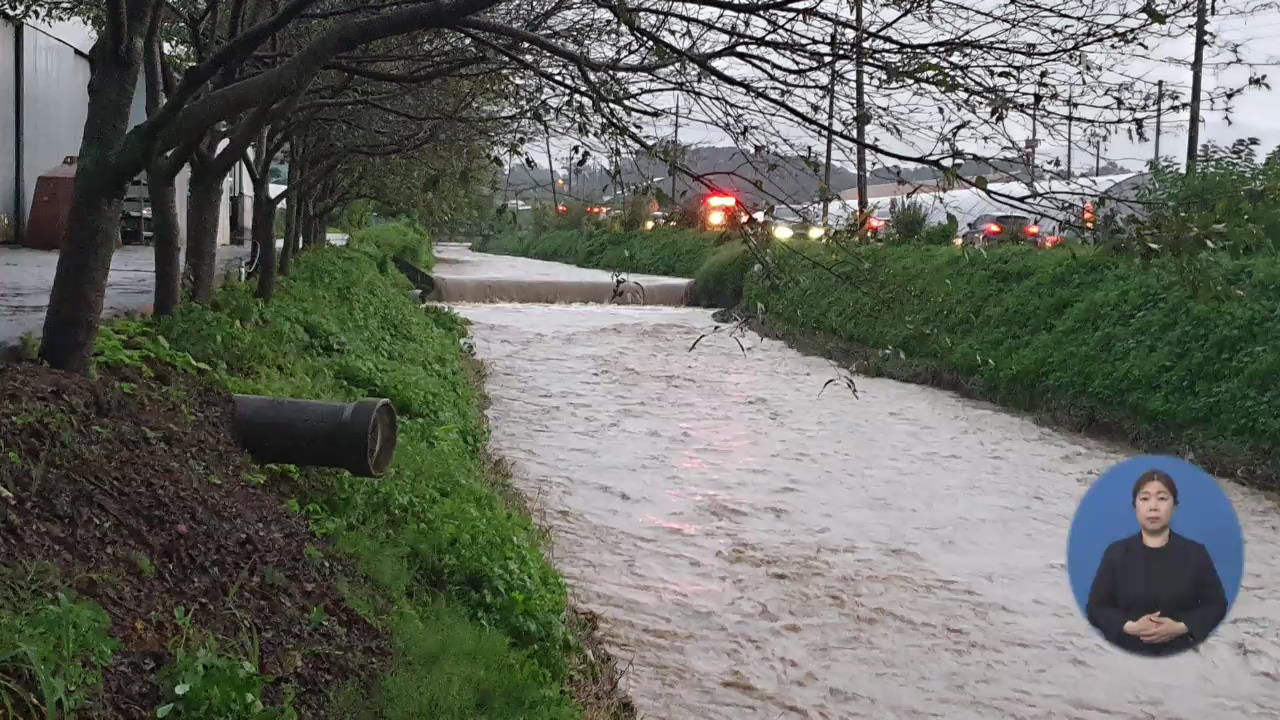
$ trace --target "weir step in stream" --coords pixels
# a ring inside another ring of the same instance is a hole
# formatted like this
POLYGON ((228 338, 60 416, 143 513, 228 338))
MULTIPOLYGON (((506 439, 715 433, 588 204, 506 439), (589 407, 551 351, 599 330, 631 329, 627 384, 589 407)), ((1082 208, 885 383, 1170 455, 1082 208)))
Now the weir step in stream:
POLYGON ((637 289, 634 293, 619 293, 618 283, 609 272, 580 268, 542 261, 502 256, 471 254, 466 245, 442 243, 437 246, 437 266, 431 277, 431 287, 424 299, 444 303, 594 304, 632 304, 666 306, 683 306, 689 304, 690 279, 640 274, 622 273, 623 289, 637 289), (485 258, 483 262, 475 262, 479 256, 485 258))

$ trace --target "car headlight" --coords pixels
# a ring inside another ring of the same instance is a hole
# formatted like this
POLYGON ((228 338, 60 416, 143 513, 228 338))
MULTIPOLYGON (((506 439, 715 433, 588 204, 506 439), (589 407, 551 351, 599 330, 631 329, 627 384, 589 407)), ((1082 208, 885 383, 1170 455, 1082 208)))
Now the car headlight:
POLYGON ((644 228, 646 231, 651 230, 655 227, 655 221, 651 219, 650 220, 646 220, 644 224, 644 228))
POLYGON ((787 225, 777 224, 772 227, 772 233, 773 237, 779 240, 787 240, 793 237, 794 233, 793 229, 787 225))
POLYGON ((954 245, 958 247, 962 245, 963 243, 963 238, 961 237, 955 237, 952 241, 954 245))
POLYGON ((826 233, 826 227, 810 226, 807 232, 808 239, 815 240, 822 238, 826 233))

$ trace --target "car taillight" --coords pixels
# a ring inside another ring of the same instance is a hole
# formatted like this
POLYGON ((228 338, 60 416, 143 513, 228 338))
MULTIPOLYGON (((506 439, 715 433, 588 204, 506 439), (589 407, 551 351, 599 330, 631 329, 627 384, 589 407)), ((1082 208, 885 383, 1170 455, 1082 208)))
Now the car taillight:
POLYGON ((984 233, 988 235, 1000 235, 1003 231, 1003 227, 996 223, 988 223, 984 228, 984 233))
POLYGON ((568 212, 567 206, 561 204, 557 206, 557 213, 564 214, 568 212))
POLYGON ((733 207, 737 202, 735 197, 724 195, 713 195, 707 198, 707 205, 711 207, 733 207))
POLYGON ((1024 233, 1029 236, 1034 237, 1039 235, 1041 230, 1039 226, 1032 224, 1034 225, 1029 225, 1024 228, 1024 233))
POLYGON ((882 229, 886 225, 886 221, 880 218, 874 217, 869 217, 867 223, 868 229, 875 231, 882 229))
POLYGON ((1044 241, 1044 246, 1048 248, 1056 247, 1058 245, 1062 243, 1063 239, 1061 236, 1048 236, 1044 241))

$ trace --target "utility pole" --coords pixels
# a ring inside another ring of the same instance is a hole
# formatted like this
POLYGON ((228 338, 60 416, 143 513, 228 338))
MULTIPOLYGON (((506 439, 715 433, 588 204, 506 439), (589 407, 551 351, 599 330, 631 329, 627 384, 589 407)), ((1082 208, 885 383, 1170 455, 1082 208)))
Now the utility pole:
POLYGON ((857 115, 856 135, 857 145, 857 184, 858 210, 861 215, 867 208, 866 142, 865 131, 866 120, 863 54, 863 0, 853 0, 855 9, 855 21, 857 29, 855 36, 855 100, 857 115))
POLYGON ((514 167, 514 151, 509 153, 508 160, 508 169, 506 175, 504 187, 504 203, 510 200, 509 194, 510 188, 511 177, 514 167))
POLYGON ((827 122, 828 130, 826 139, 824 172, 822 188, 823 194, 823 206, 821 223, 824 227, 828 225, 831 194, 831 178, 834 126, 835 93, 837 76, 836 70, 837 42, 838 37, 837 28, 833 27, 831 38, 831 65, 828 92, 827 122))
POLYGON ((559 204, 558 195, 556 188, 556 174, 553 157, 551 150, 549 129, 544 126, 546 141, 546 151, 548 166, 550 177, 550 182, 553 199, 553 204, 558 208, 559 204))
POLYGON ((1036 182, 1036 155, 1038 122, 1038 109, 1040 101, 1040 96, 1038 88, 1034 96, 1031 120, 1032 120, 1031 137, 1027 149, 1029 178, 1032 185, 1036 182))
POLYGON ((627 195, 626 190, 626 186, 623 178, 622 161, 622 153, 620 148, 615 140, 613 151, 613 182, 615 193, 620 200, 621 206, 625 208, 627 195))
POLYGON ((669 164, 670 183, 671 189, 670 195, 672 204, 676 204, 676 158, 679 146, 680 101, 679 95, 677 95, 675 109, 675 122, 674 135, 671 150, 671 156, 669 164))
POLYGON ((1066 177, 1069 181, 1072 178, 1073 168, 1073 94, 1069 94, 1068 100, 1067 121, 1067 147, 1066 170, 1066 177))
POLYGON ((1100 176, 1100 165, 1102 141, 1100 138, 1095 141, 1095 177, 1100 176))
POLYGON ((1157 102, 1155 124, 1154 147, 1153 167, 1159 165, 1160 161, 1160 146, 1162 130, 1163 99, 1164 81, 1160 80, 1157 84, 1157 102))
POLYGON ((1207 0, 1197 0, 1196 9, 1196 21, 1195 44, 1192 66, 1192 81, 1190 95, 1190 120, 1188 130, 1188 140, 1185 164, 1185 174, 1192 175, 1196 170, 1199 141, 1200 107, 1204 50, 1207 40, 1207 0))
POLYGON ((573 189, 573 173, 574 155, 571 149, 567 161, 566 170, 567 196, 572 197, 573 189))

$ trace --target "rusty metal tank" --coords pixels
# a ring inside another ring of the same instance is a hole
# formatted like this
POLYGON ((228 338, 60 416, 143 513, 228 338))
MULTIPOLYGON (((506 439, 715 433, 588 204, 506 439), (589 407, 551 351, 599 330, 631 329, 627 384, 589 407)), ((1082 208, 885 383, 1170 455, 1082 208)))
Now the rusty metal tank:
MULTIPOLYGON (((38 177, 27 223, 21 241, 23 245, 33 249, 59 250, 65 247, 69 225, 69 216, 74 195, 74 182, 77 169, 77 156, 66 156, 60 165, 45 172, 38 177)), ((117 236, 116 247, 122 243, 117 236)))
POLYGON ((41 174, 38 178, 22 242, 26 247, 48 250, 60 250, 65 244, 70 209, 74 192, 74 179, 77 167, 77 156, 66 156, 60 165, 41 174))

